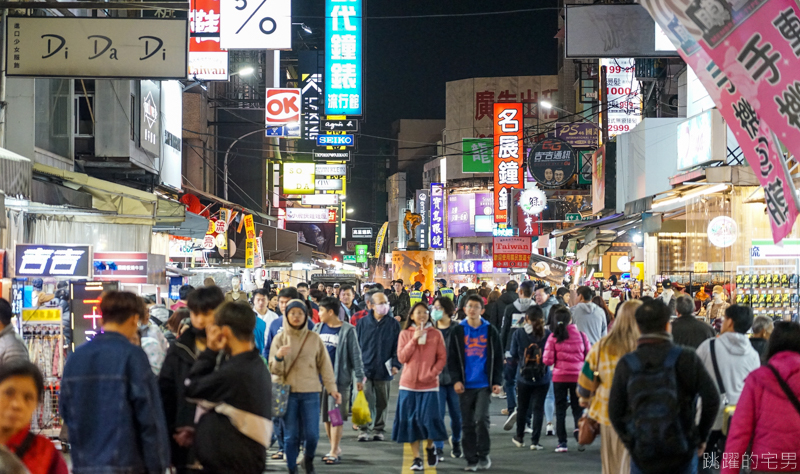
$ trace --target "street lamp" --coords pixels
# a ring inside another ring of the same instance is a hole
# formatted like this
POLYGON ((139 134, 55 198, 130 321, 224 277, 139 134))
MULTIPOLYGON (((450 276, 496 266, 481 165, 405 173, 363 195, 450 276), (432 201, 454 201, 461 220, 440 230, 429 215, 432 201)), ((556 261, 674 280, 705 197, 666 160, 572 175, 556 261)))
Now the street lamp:
POLYGON ((238 71, 231 74, 230 75, 231 77, 235 75, 244 76, 248 76, 254 73, 254 71, 255 71, 253 67, 247 66, 238 71))
POLYGON ((292 23, 292 25, 297 25, 301 27, 301 29, 308 34, 312 34, 313 32, 311 28, 304 23, 292 23))
POLYGON ((343 255, 344 253, 345 255, 345 251, 343 250, 339 252, 343 255))
POLYGON ((347 211, 345 211, 349 214, 352 214, 354 212, 354 208, 347 208, 347 211))

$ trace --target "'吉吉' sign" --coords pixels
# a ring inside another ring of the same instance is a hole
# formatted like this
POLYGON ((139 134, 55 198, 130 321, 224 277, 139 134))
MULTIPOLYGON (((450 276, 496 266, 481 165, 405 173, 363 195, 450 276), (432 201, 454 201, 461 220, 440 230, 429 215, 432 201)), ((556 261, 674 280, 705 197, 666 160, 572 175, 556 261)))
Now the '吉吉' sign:
POLYGON ((188 24, 186 19, 38 17, 8 17, 6 25, 6 75, 11 76, 38 76, 115 78, 186 79, 188 62, 188 24))
POLYGON ((92 255, 91 246, 49 245, 27 244, 17 244, 15 253, 16 275, 20 277, 77 277, 86 278, 90 277, 92 255))

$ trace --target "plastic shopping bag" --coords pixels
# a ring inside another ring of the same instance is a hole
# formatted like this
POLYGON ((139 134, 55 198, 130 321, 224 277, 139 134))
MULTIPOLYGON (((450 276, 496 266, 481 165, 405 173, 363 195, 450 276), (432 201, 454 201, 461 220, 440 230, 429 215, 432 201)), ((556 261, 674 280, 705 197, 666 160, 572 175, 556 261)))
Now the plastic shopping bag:
POLYGON ((372 421, 368 403, 363 391, 359 391, 352 407, 352 421, 354 425, 361 426, 367 425, 372 421))

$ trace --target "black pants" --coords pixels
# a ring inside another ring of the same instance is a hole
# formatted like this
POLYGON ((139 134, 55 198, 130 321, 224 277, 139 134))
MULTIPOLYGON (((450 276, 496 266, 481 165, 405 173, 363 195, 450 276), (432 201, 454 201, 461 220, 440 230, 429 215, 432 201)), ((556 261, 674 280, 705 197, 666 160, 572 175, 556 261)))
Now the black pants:
POLYGON ((532 411, 533 414, 532 431, 532 444, 539 444, 544 416, 544 409, 545 401, 549 388, 549 384, 535 385, 531 384, 517 383, 517 394, 518 398, 517 413, 517 439, 524 439, 524 432, 526 424, 532 411))
POLYGON ((566 421, 566 414, 568 403, 567 399, 569 394, 569 402, 574 420, 574 429, 578 428, 579 419, 581 418, 583 409, 580 407, 579 400, 576 394, 577 382, 553 382, 556 410, 556 428, 559 444, 564 444, 567 442, 566 421))
POLYGON ((489 433, 490 420, 489 415, 489 406, 491 398, 491 389, 487 387, 478 389, 466 389, 464 393, 460 395, 460 405, 462 414, 463 432, 462 438, 463 452, 468 464, 477 464, 480 459, 484 459, 489 455, 491 444, 489 433))

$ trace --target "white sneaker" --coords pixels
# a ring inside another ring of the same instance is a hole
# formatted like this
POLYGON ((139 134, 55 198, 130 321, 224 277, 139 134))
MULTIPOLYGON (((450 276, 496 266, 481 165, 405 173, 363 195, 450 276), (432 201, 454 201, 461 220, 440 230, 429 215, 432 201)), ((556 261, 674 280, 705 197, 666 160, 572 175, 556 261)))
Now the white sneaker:
POLYGON ((546 436, 553 436, 555 435, 553 425, 552 423, 547 423, 546 428, 546 436))
POLYGON ((487 470, 491 468, 492 464, 490 457, 488 455, 483 459, 479 459, 478 466, 478 470, 487 470))
POLYGON ((517 418, 517 412, 516 410, 510 414, 504 424, 503 428, 506 432, 507 431, 511 430, 514 426, 517 418))
POLYGON ((530 450, 534 451, 543 450, 544 448, 542 445, 538 444, 533 444, 530 446, 530 450))
POLYGON ((527 434, 532 434, 533 432, 532 428, 526 426, 525 430, 523 431, 527 434))

